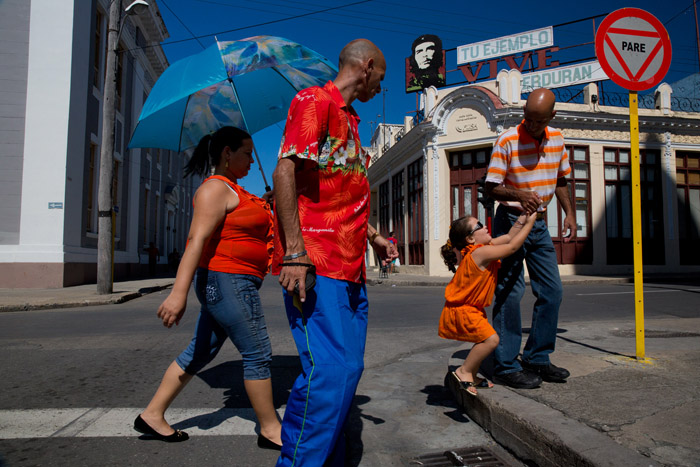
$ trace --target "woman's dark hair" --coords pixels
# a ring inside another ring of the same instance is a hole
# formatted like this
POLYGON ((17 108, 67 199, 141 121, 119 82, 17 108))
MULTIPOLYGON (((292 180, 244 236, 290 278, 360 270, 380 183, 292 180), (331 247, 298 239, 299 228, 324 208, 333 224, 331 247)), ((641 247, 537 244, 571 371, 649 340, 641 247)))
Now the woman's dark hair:
POLYGON ((233 151, 238 150, 242 145, 244 140, 251 139, 251 136, 245 131, 235 127, 230 126, 226 126, 221 128, 212 134, 206 135, 202 138, 195 149, 191 158, 185 166, 184 173, 184 178, 194 173, 199 175, 208 174, 210 167, 214 167, 219 164, 222 151, 227 146, 233 151))
POLYGON ((441 254, 445 263, 450 271, 456 272, 457 257, 453 249, 460 251, 467 246, 466 238, 471 229, 470 230, 469 222, 470 216, 464 216, 452 222, 450 226, 449 239, 446 244, 441 247, 441 254))

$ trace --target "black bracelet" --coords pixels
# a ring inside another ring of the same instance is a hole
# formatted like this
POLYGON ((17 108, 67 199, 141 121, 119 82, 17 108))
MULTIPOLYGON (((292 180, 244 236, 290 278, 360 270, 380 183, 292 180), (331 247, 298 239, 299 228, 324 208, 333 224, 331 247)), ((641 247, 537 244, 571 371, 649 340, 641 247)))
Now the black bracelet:
POLYGON ((302 252, 292 254, 287 256, 283 256, 283 261, 296 259, 298 258, 307 255, 307 251, 305 250, 300 251, 302 252))
POLYGON ((295 262, 289 263, 281 262, 283 263, 279 263, 280 268, 281 267, 288 266, 296 266, 313 267, 314 265, 310 263, 301 263, 295 262))

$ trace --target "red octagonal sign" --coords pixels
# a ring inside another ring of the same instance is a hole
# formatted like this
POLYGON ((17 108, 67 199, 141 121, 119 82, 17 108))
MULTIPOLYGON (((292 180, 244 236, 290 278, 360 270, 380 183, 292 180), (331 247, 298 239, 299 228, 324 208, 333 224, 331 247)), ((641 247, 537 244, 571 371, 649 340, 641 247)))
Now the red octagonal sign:
POLYGON ((613 82, 629 90, 636 91, 646 90, 660 83, 669 69, 672 55, 670 38, 665 28, 658 19, 646 11, 635 8, 622 8, 606 16, 597 30, 595 42, 596 55, 603 69, 613 82))

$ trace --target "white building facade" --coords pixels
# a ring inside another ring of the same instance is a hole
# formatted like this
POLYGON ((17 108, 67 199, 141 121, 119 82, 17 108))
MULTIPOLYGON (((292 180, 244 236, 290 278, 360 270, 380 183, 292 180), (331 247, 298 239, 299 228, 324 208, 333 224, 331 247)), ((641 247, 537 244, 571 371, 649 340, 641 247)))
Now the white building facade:
MULTIPOLYGON (((55 0, 7 0, 0 3, 0 70, 0 187, 0 288, 59 287, 95 282, 97 250, 97 197, 101 141, 102 111, 109 1, 55 0)), ((155 1, 149 1, 148 11, 126 17, 119 45, 117 80, 113 194, 115 209, 115 280, 140 274, 146 269, 147 255, 144 250, 151 241, 159 248, 163 265, 172 249, 183 250, 191 212, 192 185, 199 181, 182 179, 183 160, 176 154, 165 150, 127 150, 126 146, 148 93, 168 63, 159 44, 168 34, 155 1)))
MULTIPOLYGON (((480 200, 479 181, 486 173, 493 145, 499 133, 522 122, 521 74, 516 70, 501 71, 497 80, 478 85, 426 90, 421 99, 423 120, 418 123, 407 117, 402 130, 386 145, 372 147, 373 161, 369 170, 372 194, 372 222, 383 235, 393 231, 399 243, 401 270, 419 274, 451 276, 440 255, 440 248, 446 241, 451 221, 465 215, 473 215, 488 224, 489 211, 480 200)), ((578 229, 576 239, 567 244, 561 235, 562 212, 554 199, 547 210, 547 222, 558 255, 560 274, 631 275, 633 262, 630 163, 631 158, 629 108, 600 105, 597 86, 593 83, 584 88, 583 103, 556 103, 557 114, 550 124, 563 132, 572 169, 568 184, 574 197, 578 229)), ((663 84, 656 89, 654 109, 639 109, 641 190, 644 273, 700 273, 700 250, 696 246, 700 236, 700 113, 671 109, 671 86, 663 84)))

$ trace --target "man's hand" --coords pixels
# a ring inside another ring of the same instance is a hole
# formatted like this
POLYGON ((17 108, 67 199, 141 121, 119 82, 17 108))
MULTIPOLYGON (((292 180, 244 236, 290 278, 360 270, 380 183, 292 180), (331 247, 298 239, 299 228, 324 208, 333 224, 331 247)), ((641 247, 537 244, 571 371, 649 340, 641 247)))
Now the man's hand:
MULTIPOLYGON (((291 295, 295 295, 295 286, 298 286, 300 302, 304 302, 306 297, 306 275, 310 266, 282 266, 279 278, 279 284, 291 295)), ((283 263, 299 263, 312 264, 311 259, 305 254, 294 259, 288 260, 284 260, 283 263)))
POLYGON ((542 200, 537 192, 534 191, 518 190, 518 199, 524 211, 529 214, 537 211, 537 209, 542 205, 542 200))
POLYGON ((574 214, 564 217, 562 232, 562 237, 564 237, 564 242, 568 243, 576 237, 577 231, 577 223, 574 214), (567 235, 567 231, 570 233, 567 235))
POLYGON ((389 241, 380 235, 378 235, 374 240, 371 245, 381 260, 383 266, 389 263, 398 257, 398 252, 395 244, 389 241))

